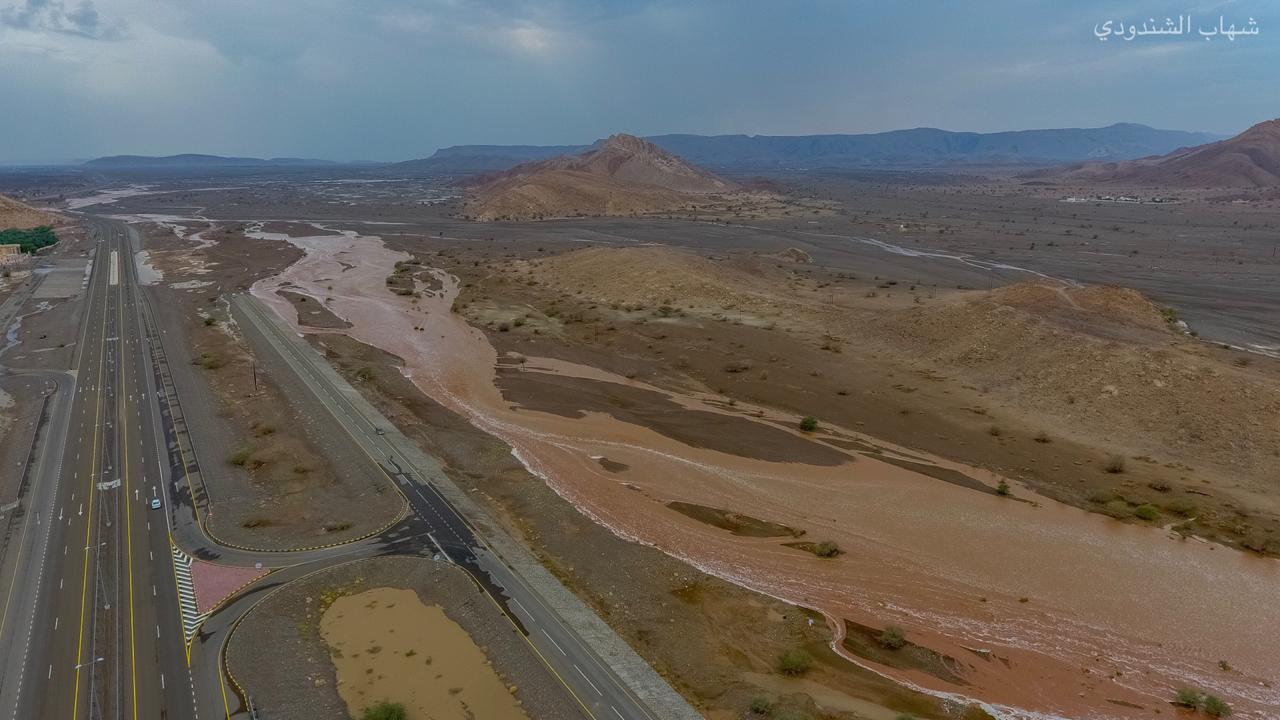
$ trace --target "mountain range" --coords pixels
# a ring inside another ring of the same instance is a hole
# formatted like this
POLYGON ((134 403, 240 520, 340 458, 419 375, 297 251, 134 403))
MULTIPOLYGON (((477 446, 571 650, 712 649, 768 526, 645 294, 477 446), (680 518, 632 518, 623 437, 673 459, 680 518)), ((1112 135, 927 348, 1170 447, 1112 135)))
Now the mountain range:
POLYGON ((84 162, 83 167, 99 169, 153 168, 263 167, 282 166, 323 166, 336 164, 330 161, 300 158, 271 158, 235 157, 201 154, 181 154, 166 156, 121 155, 102 157, 84 162))
POLYGON ((1218 188, 1255 188, 1280 186, 1280 119, 1260 123, 1232 138, 1196 147, 1182 148, 1165 155, 1123 162, 1090 162, 1028 173, 1027 177, 1068 182, 1141 186, 1164 186, 1218 188))
MULTIPOLYGON (((669 134, 643 138, 658 147, 701 166, 724 169, 803 169, 821 167, 874 167, 895 168, 1006 164, 1049 165, 1092 160, 1124 160, 1168 153, 1179 148, 1200 145, 1222 139, 1207 133, 1156 129, 1141 124, 1121 123, 1099 128, 1077 128, 978 133, 922 128, 867 134, 843 134, 796 136, 669 134)), ((389 165, 386 171, 405 174, 468 173, 506 169, 518 164, 587 151, 605 142, 599 141, 591 145, 551 146, 464 145, 440 149, 432 157, 389 165)))

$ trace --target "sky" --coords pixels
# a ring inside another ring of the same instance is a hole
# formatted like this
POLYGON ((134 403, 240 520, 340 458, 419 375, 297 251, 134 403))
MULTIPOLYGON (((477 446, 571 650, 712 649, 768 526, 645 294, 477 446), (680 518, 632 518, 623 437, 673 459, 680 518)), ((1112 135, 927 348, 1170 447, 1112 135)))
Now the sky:
POLYGON ((795 134, 871 132, 922 126, 981 132, 1052 127, 1097 127, 1121 121, 1230 135, 1280 114, 1280 3, 1264 0, 1113 0, 869 1, 845 0, 0 0, 0 163, 58 162, 114 154, 202 153, 402 161, 454 144, 584 144, 613 133, 795 134), (1209 39, 1197 34, 1098 39, 1101 23, 1133 24, 1190 14, 1196 28, 1254 21, 1258 35, 1209 39))

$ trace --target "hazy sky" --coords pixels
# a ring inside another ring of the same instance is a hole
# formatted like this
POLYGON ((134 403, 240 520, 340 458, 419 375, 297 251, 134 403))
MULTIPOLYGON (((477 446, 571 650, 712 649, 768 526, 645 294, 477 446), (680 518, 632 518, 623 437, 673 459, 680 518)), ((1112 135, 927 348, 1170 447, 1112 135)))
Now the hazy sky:
POLYGON ((585 143, 614 132, 792 134, 875 131, 922 126, 974 131, 1102 125, 1125 120, 1168 128, 1234 133, 1256 122, 1280 116, 1280 3, 1143 0, 942 1, 650 0, 0 0, 0 162, 42 162, 120 153, 163 154, 182 152, 380 160, 428 156, 437 147, 466 143, 585 143), (1094 27, 1103 21, 1134 23, 1191 13, 1196 26, 1256 21, 1259 35, 1228 39, 1168 36, 1097 40, 1094 27))

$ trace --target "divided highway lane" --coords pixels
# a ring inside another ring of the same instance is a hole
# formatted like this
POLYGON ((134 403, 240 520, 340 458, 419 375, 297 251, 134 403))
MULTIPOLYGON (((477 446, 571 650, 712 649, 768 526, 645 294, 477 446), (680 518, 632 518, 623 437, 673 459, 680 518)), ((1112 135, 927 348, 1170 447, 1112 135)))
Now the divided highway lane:
POLYGON ((160 485, 160 467, 145 460, 156 452, 147 453, 139 379, 145 369, 137 310, 136 275, 129 246, 119 225, 90 223, 98 242, 88 293, 75 374, 79 381, 73 398, 61 473, 45 528, 47 538, 31 555, 36 568, 13 591, 35 607, 27 643, 10 643, 2 710, 14 718, 195 718, 173 578, 167 526, 160 511, 150 511, 150 499, 160 485), (21 681, 10 698, 8 676, 16 670, 21 681))
MULTIPOLYGON (((347 545, 293 553, 266 553, 223 547, 206 535, 199 521, 201 486, 187 482, 199 473, 194 447, 180 430, 182 405, 165 379, 162 341, 138 283, 129 240, 134 233, 120 222, 87 218, 99 243, 89 286, 75 375, 78 379, 64 426, 66 440, 61 472, 42 488, 50 511, 44 524, 35 521, 30 559, 15 585, 15 607, 32 607, 27 642, 7 642, 8 672, 0 681, 0 718, 197 718, 196 701, 206 718, 247 715, 223 671, 222 647, 239 618, 268 591, 289 580, 340 561, 389 553, 439 552, 472 574, 593 718, 656 720, 656 716, 583 638, 583 630, 493 552, 403 450, 405 440, 391 427, 384 433, 347 398, 322 358, 248 301, 251 324, 308 387, 359 450, 394 479, 415 513, 380 535, 347 545), (280 569, 210 617, 189 649, 184 641, 170 550, 174 541, 186 551, 245 566, 257 562, 280 569), (151 510, 152 497, 160 500, 163 509, 151 510), (17 691, 9 679, 18 668, 17 691)), ((649 677, 628 666, 629 677, 650 691, 654 683, 667 687, 646 667, 649 677)), ((697 717, 691 709, 662 716, 697 717)), ((0 627, 0 638, 14 635, 0 627)))

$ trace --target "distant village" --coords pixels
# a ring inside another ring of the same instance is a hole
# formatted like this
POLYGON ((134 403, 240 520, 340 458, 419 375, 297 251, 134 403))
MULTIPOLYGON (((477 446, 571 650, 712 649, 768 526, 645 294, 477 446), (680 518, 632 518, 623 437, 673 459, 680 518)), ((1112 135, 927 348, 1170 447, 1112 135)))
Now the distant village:
POLYGON ((1095 195, 1090 197, 1084 197, 1070 196, 1063 199, 1062 202, 1074 203, 1093 202, 1106 202, 1123 203, 1144 204, 1148 203, 1161 204, 1176 203, 1178 199, 1171 197, 1154 196, 1148 199, 1143 199, 1137 196, 1121 195, 1117 196, 1107 195, 1095 195))

